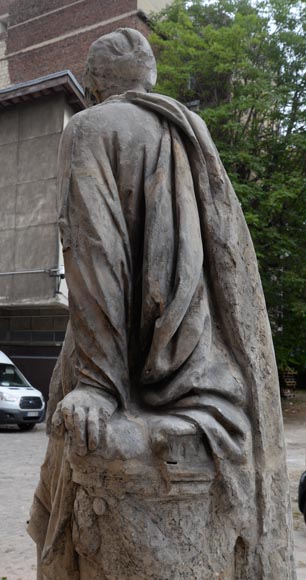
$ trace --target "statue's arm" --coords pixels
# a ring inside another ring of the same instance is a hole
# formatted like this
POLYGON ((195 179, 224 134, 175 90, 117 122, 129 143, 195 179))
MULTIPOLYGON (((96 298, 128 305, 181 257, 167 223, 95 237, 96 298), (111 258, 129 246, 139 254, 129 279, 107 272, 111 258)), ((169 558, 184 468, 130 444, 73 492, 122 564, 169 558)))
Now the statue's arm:
MULTIPOLYGON (((124 287, 117 297, 112 285, 114 278, 112 273, 118 259, 117 251, 122 245, 122 240, 112 230, 113 223, 109 219, 105 227, 105 200, 116 192, 108 190, 110 179, 106 182, 103 172, 98 170, 99 162, 106 167, 106 157, 102 148, 93 150, 92 142, 86 142, 86 129, 84 122, 76 116, 66 127, 60 146, 58 175, 60 206, 60 227, 63 245, 66 276, 69 289, 70 315, 76 354, 76 386, 59 404, 53 418, 53 427, 56 431, 64 428, 72 433, 77 452, 82 455, 97 448, 100 442, 107 422, 122 401, 124 394, 123 389, 127 382, 125 364, 125 330, 123 322, 126 313, 120 311, 124 293, 124 287), (111 238, 116 235, 115 243, 109 247, 107 236, 111 238), (100 154, 96 163, 96 152, 100 154), (104 280, 109 280, 108 284, 103 285, 104 280)), ((107 166, 106 170, 110 175, 111 168, 107 166)), ((119 279, 115 279, 117 289, 119 279)))

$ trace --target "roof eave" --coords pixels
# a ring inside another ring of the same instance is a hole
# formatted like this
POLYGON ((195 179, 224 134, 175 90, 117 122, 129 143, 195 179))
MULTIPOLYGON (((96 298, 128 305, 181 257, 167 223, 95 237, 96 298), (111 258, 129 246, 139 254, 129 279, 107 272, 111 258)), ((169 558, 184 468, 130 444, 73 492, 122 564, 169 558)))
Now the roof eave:
POLYGON ((9 86, 0 90, 0 108, 6 108, 15 104, 39 98, 39 97, 62 92, 66 93, 69 103, 77 110, 81 110, 86 107, 83 88, 79 83, 70 70, 65 70, 38 78, 9 86))

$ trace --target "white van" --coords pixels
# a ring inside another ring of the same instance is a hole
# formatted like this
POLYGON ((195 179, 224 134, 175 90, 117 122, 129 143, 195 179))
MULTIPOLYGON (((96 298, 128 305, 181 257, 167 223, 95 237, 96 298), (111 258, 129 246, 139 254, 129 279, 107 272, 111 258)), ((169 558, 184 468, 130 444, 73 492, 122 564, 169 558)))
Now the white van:
POLYGON ((36 423, 43 421, 45 413, 45 403, 42 393, 30 385, 30 384, 10 359, 5 354, 0 351, 0 424, 17 424, 20 429, 24 431, 33 429, 36 423))

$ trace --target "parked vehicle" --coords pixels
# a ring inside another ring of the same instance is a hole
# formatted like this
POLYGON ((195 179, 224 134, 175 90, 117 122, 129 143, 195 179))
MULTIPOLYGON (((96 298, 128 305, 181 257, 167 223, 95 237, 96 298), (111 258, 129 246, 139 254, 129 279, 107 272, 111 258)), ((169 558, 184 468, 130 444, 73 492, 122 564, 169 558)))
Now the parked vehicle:
POLYGON ((42 393, 31 385, 15 365, 5 354, 0 351, 0 424, 17 424, 20 429, 24 431, 33 429, 36 423, 43 421, 45 414, 45 403, 42 393))

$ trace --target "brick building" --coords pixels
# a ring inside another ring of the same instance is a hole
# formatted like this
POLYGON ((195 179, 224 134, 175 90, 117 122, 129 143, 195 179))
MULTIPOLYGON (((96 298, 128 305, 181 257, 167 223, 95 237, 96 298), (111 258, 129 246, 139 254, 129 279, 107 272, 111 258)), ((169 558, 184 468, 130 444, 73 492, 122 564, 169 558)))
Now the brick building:
POLYGON ((151 10, 159 10, 167 4, 167 0, 0 0, 0 248, 0 349, 8 354, 24 372, 31 382, 46 394, 52 370, 61 347, 68 318, 66 285, 61 276, 63 264, 57 228, 56 158, 60 136, 71 115, 84 107, 82 88, 80 84, 89 46, 96 38, 117 28, 128 26, 136 28, 145 34, 149 32, 147 16, 151 10))
POLYGON ((129 26, 147 34, 148 28, 146 21, 146 15, 152 11, 162 9, 170 1, 164 0, 0 0, 0 54, 0 88, 13 84, 43 76, 61 70, 70 69, 80 82, 89 45, 98 37, 119 27, 129 26))

